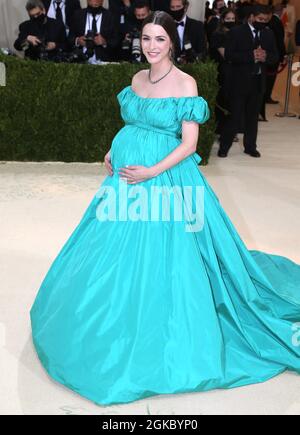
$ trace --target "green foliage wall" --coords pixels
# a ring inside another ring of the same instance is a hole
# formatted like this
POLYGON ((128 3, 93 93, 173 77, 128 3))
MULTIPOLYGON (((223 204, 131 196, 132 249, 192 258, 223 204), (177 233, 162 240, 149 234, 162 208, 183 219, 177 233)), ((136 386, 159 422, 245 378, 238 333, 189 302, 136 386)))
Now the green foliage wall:
MULTIPOLYGON (((34 62, 7 56, 0 56, 0 61, 5 63, 7 80, 6 87, 0 87, 0 160, 13 161, 45 161, 88 162, 103 161, 104 156, 109 149, 113 137, 124 124, 120 114, 119 106, 116 96, 118 92, 131 83, 131 78, 138 69, 146 67, 127 63, 98 66, 41 62, 34 62)), ((217 75, 216 64, 210 62, 183 66, 183 70, 194 77, 198 81, 199 94, 208 101, 212 116, 208 122, 201 127, 197 152, 202 156, 202 164, 207 164, 213 143, 215 126, 214 109, 217 90, 217 75)))

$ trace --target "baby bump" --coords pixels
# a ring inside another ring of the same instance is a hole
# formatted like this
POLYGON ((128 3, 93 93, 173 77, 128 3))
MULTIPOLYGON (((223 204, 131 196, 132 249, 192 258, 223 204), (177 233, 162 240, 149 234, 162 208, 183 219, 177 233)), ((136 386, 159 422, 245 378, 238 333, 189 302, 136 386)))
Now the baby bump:
POLYGON ((147 129, 136 125, 125 125, 117 134, 114 138, 111 147, 111 159, 113 168, 116 169, 128 165, 135 165, 152 166, 165 157, 178 146, 181 141, 178 137, 170 134, 165 134, 162 132, 156 131, 151 128, 147 129))

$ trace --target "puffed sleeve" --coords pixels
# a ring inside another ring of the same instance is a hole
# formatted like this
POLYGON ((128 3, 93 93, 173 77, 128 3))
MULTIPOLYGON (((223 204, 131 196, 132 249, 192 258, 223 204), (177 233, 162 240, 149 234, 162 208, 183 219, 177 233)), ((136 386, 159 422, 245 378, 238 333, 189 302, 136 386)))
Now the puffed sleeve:
POLYGON ((194 121, 200 124, 204 123, 208 120, 210 116, 210 112, 207 101, 203 98, 199 96, 192 97, 187 97, 178 99, 177 114, 179 122, 186 121, 194 121))
POLYGON ((129 90, 130 86, 127 86, 121 90, 117 95, 117 99, 120 105, 121 105, 125 102, 126 98, 129 93, 129 90))

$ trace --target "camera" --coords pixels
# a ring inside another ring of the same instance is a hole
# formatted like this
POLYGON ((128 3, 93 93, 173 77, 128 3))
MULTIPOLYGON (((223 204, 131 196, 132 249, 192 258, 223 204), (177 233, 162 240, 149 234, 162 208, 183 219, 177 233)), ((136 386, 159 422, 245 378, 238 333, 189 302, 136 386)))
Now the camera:
POLYGON ((95 48, 94 37, 95 39, 96 34, 91 30, 89 30, 85 36, 86 46, 87 49, 90 50, 95 48))
POLYGON ((177 58, 177 62, 180 64, 194 63, 199 62, 202 60, 203 56, 202 54, 196 54, 189 39, 186 38, 184 41, 183 50, 183 52, 180 57, 177 58))
POLYGON ((92 57, 94 55, 96 44, 95 46, 94 38, 98 35, 94 33, 93 30, 89 30, 85 36, 86 46, 86 50, 87 48, 86 54, 88 58, 92 57))
POLYGON ((13 52, 8 48, 4 47, 6 48, 0 48, 0 54, 6 55, 9 56, 15 56, 13 52))
POLYGON ((49 54, 47 50, 47 45, 45 37, 39 37, 39 39, 41 42, 36 46, 31 46, 32 48, 36 53, 38 59, 41 60, 48 60, 49 58, 49 54))
POLYGON ((140 32, 138 29, 134 29, 134 30, 132 33, 132 53, 131 51, 133 61, 139 62, 141 59, 141 51, 140 36, 140 32))
POLYGON ((140 31, 136 28, 134 28, 123 41, 122 44, 122 51, 130 53, 129 58, 130 56, 130 61, 134 63, 138 63, 141 62, 142 54, 140 39, 140 31))

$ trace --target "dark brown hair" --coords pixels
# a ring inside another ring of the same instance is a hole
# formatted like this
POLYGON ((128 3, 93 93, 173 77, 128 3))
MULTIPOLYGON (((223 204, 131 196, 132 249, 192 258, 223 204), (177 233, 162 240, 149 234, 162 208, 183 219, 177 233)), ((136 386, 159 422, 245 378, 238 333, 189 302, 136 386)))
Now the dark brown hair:
POLYGON ((155 24, 162 26, 170 38, 172 45, 172 57, 174 60, 175 50, 176 45, 177 47, 178 41, 178 36, 177 27, 173 18, 167 12, 161 11, 154 11, 149 14, 145 19, 142 24, 141 35, 145 26, 150 23, 155 24))

